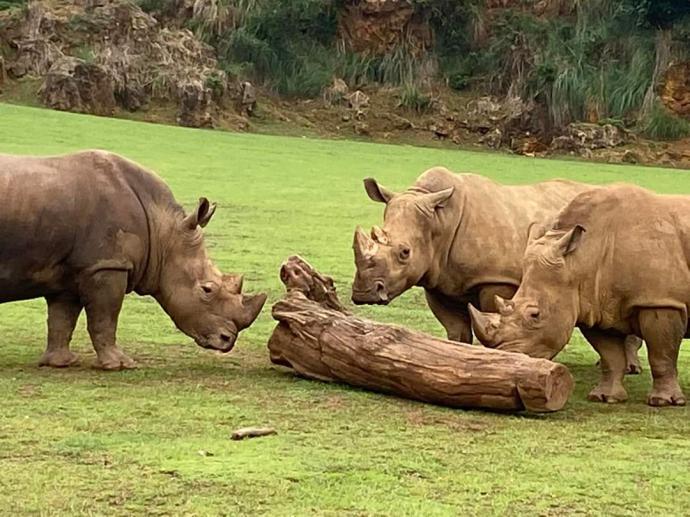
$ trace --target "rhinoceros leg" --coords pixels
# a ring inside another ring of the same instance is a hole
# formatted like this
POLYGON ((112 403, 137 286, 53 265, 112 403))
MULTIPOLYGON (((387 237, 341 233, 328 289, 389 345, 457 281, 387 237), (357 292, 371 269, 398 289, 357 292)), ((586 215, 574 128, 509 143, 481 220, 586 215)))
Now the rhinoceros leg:
POLYGON ((48 308, 48 328, 47 347, 39 362, 39 366, 62 367, 68 367, 79 363, 79 357, 70 350, 69 346, 82 306, 76 298, 67 296, 46 297, 48 308))
POLYGON ((653 378, 653 386, 647 400, 648 404, 652 406, 685 405, 686 399, 679 385, 677 375, 677 361, 680 345, 686 330, 687 318, 681 311, 673 309, 642 309, 639 315, 640 330, 648 349, 648 356, 653 378))
POLYGON ((448 340, 466 343, 471 343, 472 339, 471 320, 467 309, 451 302, 451 300, 442 295, 425 290, 427 302, 432 312, 446 330, 448 340))
POLYGON ((81 283, 80 289, 87 316, 87 328, 97 355, 96 367, 106 370, 117 370, 136 367, 134 361, 124 354, 116 345, 116 332, 118 319, 126 291, 127 281, 127 273, 123 271, 108 270, 97 272, 81 283))
POLYGON ((599 383, 588 395, 588 399, 592 401, 611 403, 623 402, 628 398, 623 383, 627 364, 624 343, 625 337, 607 334, 593 329, 582 329, 583 334, 590 343, 600 355, 601 378, 599 383))
POLYGON ((642 367, 640 363, 638 353, 642 345, 642 340, 638 337, 634 335, 628 335, 625 340, 626 366, 626 373, 632 375, 640 374, 642 371, 642 367))

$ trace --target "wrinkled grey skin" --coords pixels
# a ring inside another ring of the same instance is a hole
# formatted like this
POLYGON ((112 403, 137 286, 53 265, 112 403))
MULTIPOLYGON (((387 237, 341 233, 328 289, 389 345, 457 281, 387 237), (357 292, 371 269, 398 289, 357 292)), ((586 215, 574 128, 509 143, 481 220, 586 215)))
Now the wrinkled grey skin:
POLYGON ((249 326, 258 315, 266 299, 265 295, 245 296, 241 294, 242 277, 232 275, 222 275, 207 256, 201 231, 216 209, 203 197, 193 212, 186 215, 162 180, 130 161, 106 152, 91 151, 46 158, 0 155, 0 238, 0 303, 42 297, 46 299, 48 307, 48 344, 39 364, 58 368, 78 363, 78 357, 68 349, 72 333, 82 309, 86 311, 89 334, 98 357, 98 366, 104 369, 132 368, 135 363, 116 346, 115 337, 118 317, 125 294, 131 292, 153 296, 181 330, 205 348, 228 351, 233 347, 239 331, 249 326))
MULTIPOLYGON (((365 189, 372 200, 386 204, 383 228, 374 227, 368 235, 358 227, 353 245, 357 269, 352 290, 352 301, 357 304, 387 304, 414 285, 424 287, 429 307, 445 328, 449 339, 464 342, 472 342, 472 334, 468 303, 472 303, 485 311, 497 311, 494 299, 497 294, 510 299, 519 286, 522 275, 522 258, 530 231, 537 231, 577 194, 594 187, 567 181, 556 180, 527 186, 504 186, 476 174, 454 174, 440 166, 427 171, 405 192, 395 194, 371 179, 365 180, 365 189)), ((633 354, 630 370, 639 371, 637 356, 633 354)))
POLYGON ((646 341, 654 384, 647 401, 651 406, 684 405, 686 400, 677 380, 677 356, 681 340, 687 333, 690 289, 690 197, 661 196, 634 186, 614 186, 584 193, 577 197, 561 212, 550 230, 530 243, 525 252, 523 281, 512 300, 496 299, 499 315, 472 310, 473 324, 477 336, 488 346, 545 358, 552 358, 566 345, 576 325, 601 356, 602 377, 599 385, 588 395, 591 400, 609 402, 626 401, 627 395, 622 383, 626 365, 625 336, 633 333, 646 341))

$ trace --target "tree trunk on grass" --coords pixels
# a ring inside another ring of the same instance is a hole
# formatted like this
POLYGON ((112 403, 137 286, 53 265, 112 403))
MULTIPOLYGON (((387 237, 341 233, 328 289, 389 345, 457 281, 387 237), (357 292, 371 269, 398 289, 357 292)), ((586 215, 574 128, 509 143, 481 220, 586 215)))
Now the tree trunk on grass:
POLYGON ((380 324, 349 315, 338 300, 332 280, 320 274, 299 257, 291 257, 281 268, 281 279, 288 289, 288 295, 273 306, 273 316, 279 323, 268 343, 271 362, 290 367, 303 377, 331 382, 341 382, 372 390, 451 407, 473 407, 500 410, 528 410, 538 412, 556 411, 564 406, 573 388, 573 379, 565 366, 542 359, 443 340, 398 326, 380 324))

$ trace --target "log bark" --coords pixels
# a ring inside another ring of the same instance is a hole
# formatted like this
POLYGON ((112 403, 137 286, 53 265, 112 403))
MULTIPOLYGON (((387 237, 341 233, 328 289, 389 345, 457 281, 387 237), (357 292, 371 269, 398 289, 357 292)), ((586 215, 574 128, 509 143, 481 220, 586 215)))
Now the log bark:
POLYGON ((281 279, 288 289, 287 296, 273 306, 273 316, 279 323, 268 343, 271 362, 294 369, 297 374, 307 378, 330 382, 342 382, 359 387, 450 407, 481 408, 500 410, 547 412, 559 410, 565 405, 573 387, 573 378, 565 366, 543 359, 535 359, 524 355, 451 342, 398 326, 381 324, 354 316, 347 312, 337 298, 332 279, 320 274, 301 258, 292 256, 281 268, 281 279))

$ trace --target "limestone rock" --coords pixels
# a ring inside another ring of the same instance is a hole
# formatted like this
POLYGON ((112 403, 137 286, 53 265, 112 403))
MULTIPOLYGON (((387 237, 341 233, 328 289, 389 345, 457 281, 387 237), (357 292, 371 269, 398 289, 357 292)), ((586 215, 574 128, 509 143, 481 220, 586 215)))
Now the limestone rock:
POLYGON ((106 116, 112 115, 116 107, 112 77, 101 66, 73 57, 64 57, 52 65, 46 76, 39 92, 40 98, 46 106, 58 110, 92 114, 106 116))

